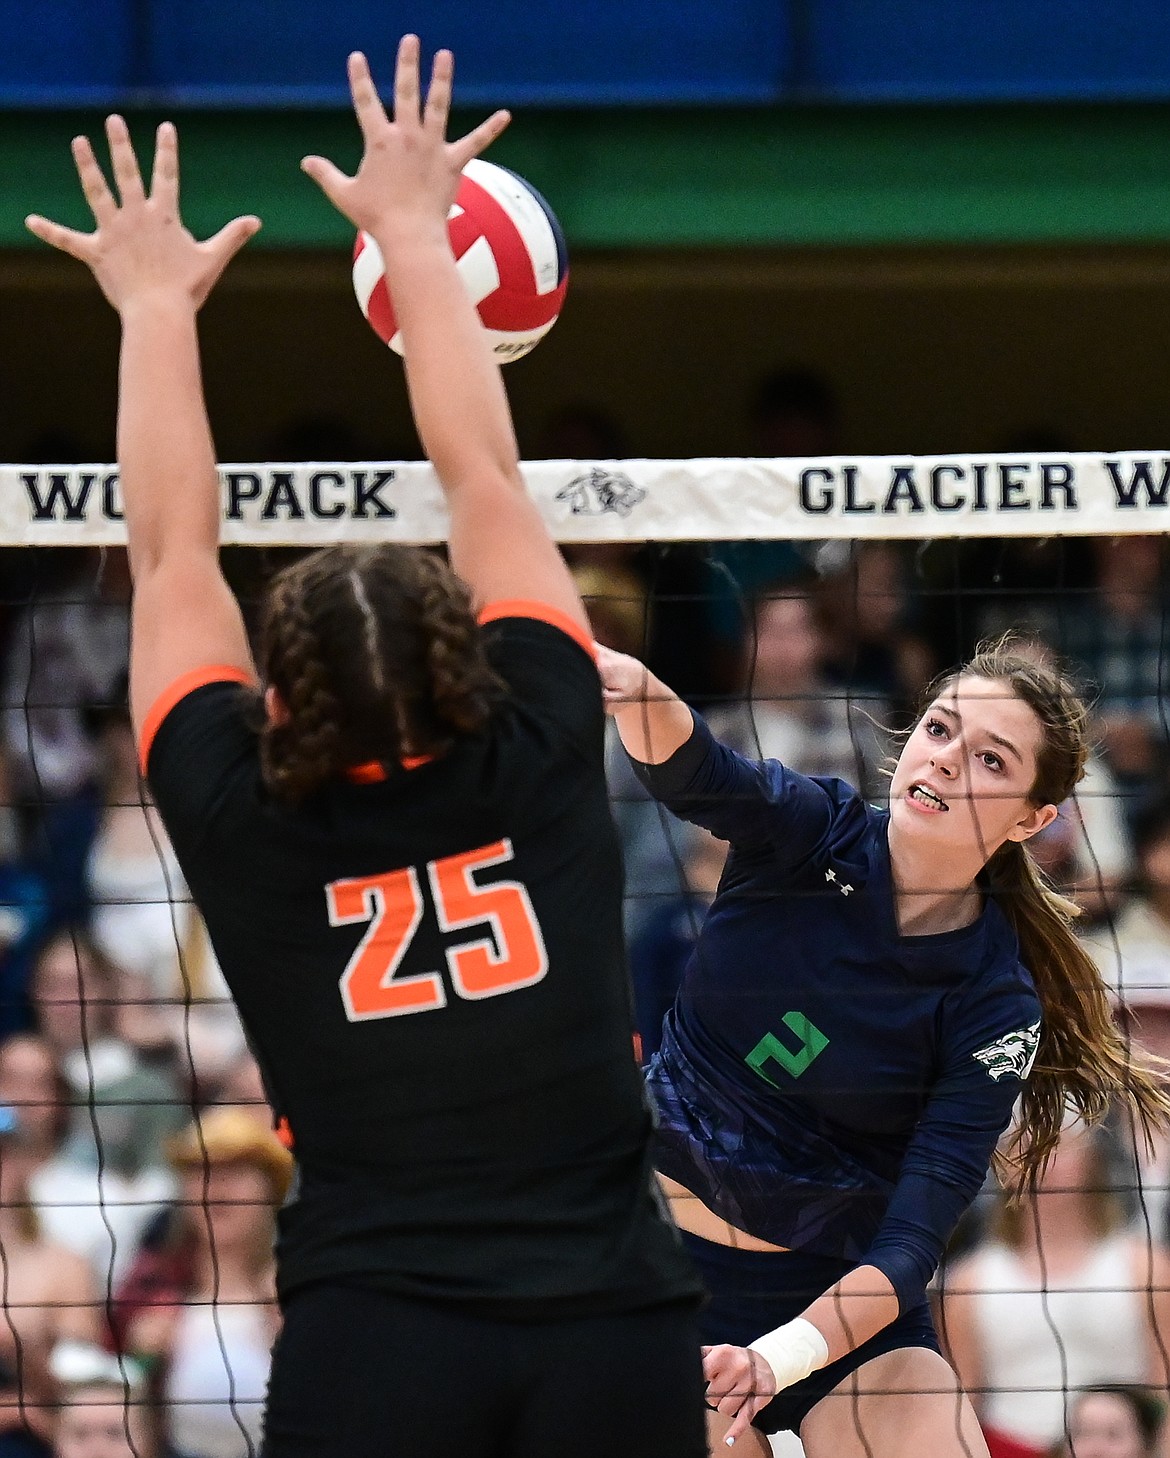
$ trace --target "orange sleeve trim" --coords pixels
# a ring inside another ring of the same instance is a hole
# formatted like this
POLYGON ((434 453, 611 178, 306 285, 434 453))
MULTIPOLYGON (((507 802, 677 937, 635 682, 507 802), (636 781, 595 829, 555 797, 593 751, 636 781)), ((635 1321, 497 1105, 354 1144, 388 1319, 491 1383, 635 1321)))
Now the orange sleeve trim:
POLYGON ((488 604, 479 612, 478 621, 482 625, 505 618, 529 618, 544 622, 562 631, 586 651, 592 659, 596 659, 596 651, 591 634, 568 614, 562 610, 540 602, 525 600, 503 600, 488 604))
POLYGON ((181 675, 155 699, 143 722, 139 745, 139 760, 142 773, 146 776, 150 751, 158 731, 166 717, 179 702, 198 688, 217 682, 233 682, 252 685, 256 682, 254 675, 234 665, 214 665, 196 668, 181 675))

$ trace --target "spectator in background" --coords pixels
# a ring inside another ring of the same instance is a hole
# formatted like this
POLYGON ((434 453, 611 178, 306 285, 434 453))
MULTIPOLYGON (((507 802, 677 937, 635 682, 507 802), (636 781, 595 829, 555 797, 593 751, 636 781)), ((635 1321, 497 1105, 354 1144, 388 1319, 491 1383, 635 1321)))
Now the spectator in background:
POLYGON ((115 705, 94 719, 102 756, 102 803, 97 830, 87 861, 87 883, 92 904, 91 931, 95 947, 120 970, 123 999, 121 1030, 128 1042, 148 1056, 154 1053, 174 1058, 180 1077, 197 1085, 219 1077, 245 1046, 242 1028, 161 821, 139 773, 137 753, 123 689, 115 705))
POLYGON ((630 453, 627 433, 617 418, 603 406, 587 400, 575 400, 564 404, 554 411, 544 423, 539 439, 537 453, 540 458, 553 460, 618 461, 625 459, 630 453))
POLYGON ((826 677, 850 691, 883 699, 897 714, 908 715, 921 700, 938 667, 926 642, 912 625, 913 610, 902 549, 890 542, 826 542, 817 553, 816 562, 819 578, 815 591, 817 614, 824 632, 826 677))
MULTIPOLYGON (((573 570, 585 572, 596 596, 628 595, 635 582, 634 594, 647 605, 638 652, 661 673, 672 674, 682 691, 700 698, 710 693, 712 653, 705 595, 710 589, 702 548, 686 543, 603 542, 566 544, 562 551, 573 570)), ((631 453, 629 438, 620 421, 601 405, 578 400, 562 406, 544 423, 535 454, 540 459, 588 462, 614 462, 616 471, 631 453)))
POLYGON ((148 1403, 144 1376, 137 1364, 117 1358, 98 1346, 74 1341, 57 1344, 52 1354, 51 1371, 58 1384, 59 1402, 54 1429, 52 1458, 157 1458, 158 1446, 152 1410, 148 1403))
POLYGON ((162 1064, 148 1064, 119 1033, 119 1014, 123 998, 119 970, 103 956, 84 930, 70 928, 54 934, 38 954, 33 973, 32 990, 38 1028, 54 1052, 77 1102, 65 1144, 66 1156, 82 1164, 99 1164, 131 1178, 160 1160, 164 1139, 184 1124, 188 1115, 172 1071, 162 1064))
MULTIPOLYGON (((1137 875, 1133 894, 1123 903, 1111 922, 1087 930, 1084 940, 1114 998, 1118 1012, 1136 1042, 1161 1058, 1170 1058, 1170 796, 1164 796, 1141 812, 1135 824, 1137 875)), ((1148 1219, 1150 1228, 1164 1239, 1170 1225, 1170 1141, 1161 1138, 1152 1153, 1138 1140, 1140 1212, 1141 1225, 1148 1219)))
POLYGON ((181 1182, 181 1199, 151 1233, 115 1300, 119 1344, 156 1372, 169 1448, 184 1458, 250 1458, 259 1443, 271 1348, 280 1324, 275 1295, 274 1214, 288 1192, 293 1160, 273 1135, 240 1109, 217 1108, 203 1114, 167 1147, 181 1182))
POLYGON ((607 643, 616 642, 645 644, 649 635, 649 621, 652 608, 643 579, 628 566, 584 561, 573 564, 572 573, 587 610, 595 639, 607 643))
POLYGON ((1095 710, 1108 764, 1137 810, 1166 768, 1169 728, 1165 716, 1166 695, 1170 689, 1170 656, 1166 652, 1165 615, 1168 607, 1162 569, 1162 537, 1150 535, 1093 539, 1095 586, 1084 601, 1061 614, 1059 641, 1063 651, 1079 663, 1099 691, 1095 710))
POLYGON ((1148 1383, 1163 1395, 1170 1381, 1170 1258, 1161 1244, 1129 1232, 1122 1200, 1110 1181, 1105 1130, 1068 1129, 1033 1193, 1014 1208, 1002 1204, 993 1236, 947 1270, 941 1280, 940 1336, 982 1423, 992 1458, 1043 1458, 1065 1432, 1069 1392, 1099 1383, 1148 1383))
MULTIPOLYGON (((118 1031, 121 996, 118 970, 99 953, 85 932, 72 928, 56 933, 41 950, 34 966, 32 989, 37 1025, 70 1089, 69 1121, 53 1161, 60 1179, 68 1173, 96 1194, 111 1208, 122 1204, 148 1218, 151 1208, 170 1196, 171 1180, 163 1162, 163 1141, 187 1121, 189 1107, 170 1068, 146 1062, 118 1031)), ((93 1251, 93 1258, 106 1273, 111 1259, 120 1264, 126 1249, 108 1236, 93 1251)), ((96 1217, 104 1224, 110 1213, 97 1208, 96 1217)))
POLYGON ((1123 1385, 1105 1385, 1082 1390, 1073 1397, 1069 1413, 1067 1438, 1053 1450, 1051 1458, 1158 1458, 1165 1419, 1165 1406, 1146 1388, 1123 1385))
POLYGON ((375 443, 367 438, 348 420, 326 413, 301 415, 288 421, 265 441, 263 459, 292 463, 419 459, 419 452, 382 455, 386 442, 375 443))
POLYGON ((0 1355, 0 1458, 48 1458, 52 1451, 47 1438, 47 1424, 42 1408, 34 1412, 25 1407, 22 1397, 22 1384, 18 1378, 14 1357, 0 1355))
POLYGON ((270 1132, 274 1126, 273 1112, 258 1064, 250 1052, 244 1049, 226 1070, 216 1085, 211 1103, 218 1107, 238 1110, 252 1118, 264 1130, 270 1132))
MULTIPOLYGON (((6 662, 13 629, 20 615, 38 598, 51 593, 74 575, 79 555, 77 548, 21 545, 0 547, 0 662, 6 662)), ((8 460, 34 465, 58 466, 106 460, 113 444, 97 446, 92 442, 87 443, 68 430, 50 426, 9 447, 8 460)))
MULTIPOLYGON (((681 870, 689 828, 652 800, 635 775, 620 742, 613 719, 606 716, 605 767, 611 806, 622 847, 625 883, 624 920, 627 942, 635 938, 663 906, 674 905, 684 889, 681 870)), ((624 568, 600 568, 594 561, 576 564, 571 570, 587 611, 595 640, 617 651, 638 655, 646 639, 649 606, 638 578, 624 568)))
MULTIPOLYGON (((833 386, 817 372, 801 365, 777 369, 760 380, 748 410, 748 455, 763 458, 802 458, 832 455, 838 450, 839 406, 833 386)), ((781 540, 715 543, 708 556, 711 628, 726 663, 733 660, 751 611, 750 605, 768 585, 794 583, 808 575, 809 565, 806 555, 793 543, 781 540)))
MULTIPOLYGON (((1065 894, 1073 898, 1081 908, 1086 924, 1102 921, 1117 909, 1133 868, 1133 848, 1130 828, 1123 810, 1124 801, 1120 786, 1098 748, 1090 749, 1082 776, 1073 796, 1060 807, 1058 818, 1032 841, 1033 853, 1044 874, 1065 894)), ((1054 666, 1058 660, 1048 641, 1038 635, 1018 638, 1018 651, 1043 665, 1054 666)))
POLYGON ((815 457, 835 454, 839 446, 840 408, 836 390, 827 378, 814 369, 800 364, 778 368, 760 379, 751 402, 748 424, 754 453, 763 457, 815 457))
POLYGON ((0 739, 8 753, 13 792, 28 814, 28 854, 49 887, 53 917, 57 924, 85 916, 84 863, 97 821, 99 754, 87 725, 87 711, 112 702, 125 678, 129 647, 129 574, 125 550, 105 549, 100 553, 80 552, 75 572, 55 590, 35 596, 15 622, 0 703, 0 739))
POLYGON ((251 1120, 266 1139, 274 1134, 285 1148, 292 1149, 291 1135, 285 1122, 277 1120, 258 1063, 246 1047, 213 1083, 203 1090, 207 1095, 206 1102, 202 1107, 205 1114, 211 1110, 227 1110, 251 1120))
POLYGON ((49 890, 44 880, 27 865, 21 855, 18 818, 15 809, 6 753, 0 744, 0 1038, 31 1026, 32 1016, 28 987, 33 955, 49 921, 49 890))
POLYGON ((741 686, 745 697, 707 715, 714 735, 732 748, 752 758, 775 759, 799 773, 812 776, 838 776, 859 788, 866 798, 885 798, 886 782, 879 771, 888 746, 881 725, 888 721, 889 707, 882 698, 851 695, 829 680, 826 668, 827 646, 807 592, 780 588, 757 599, 751 624, 739 647, 741 686))
POLYGON ((1058 818, 1037 838, 1034 853, 1040 867, 1057 888, 1078 902, 1087 924, 1104 922, 1120 903, 1134 862, 1131 835, 1122 810, 1122 793, 1106 762, 1096 750, 1086 760, 1085 773, 1073 796, 1061 806, 1058 818))
MULTIPOLYGON (((589 462, 621 462, 629 453, 627 437, 620 423, 601 406, 581 401, 564 405, 544 423, 536 456, 543 459, 589 462)), ((637 542, 567 543, 562 551, 573 570, 583 569, 594 586, 595 595, 603 599, 616 593, 625 594, 631 590, 643 601, 646 596, 644 546, 637 542)))
MULTIPOLYGON (((935 643, 946 638, 969 645, 1010 630, 1035 631, 1056 643, 1066 607, 1090 588, 1093 578, 1093 549, 1090 539, 1058 535, 1050 537, 960 538, 932 545, 933 585, 941 610, 923 620, 935 643)), ((1069 432, 1055 422, 1040 422, 1012 431, 1000 442, 999 451, 1032 462, 1046 455, 1066 458, 1077 449, 1069 432)))
POLYGON ((702 828, 682 823, 683 855, 679 868, 679 893, 653 906, 629 948, 630 973, 634 997, 635 1019, 642 1060, 647 1062, 660 1048, 662 1021, 676 999, 686 965, 693 954, 702 922, 717 890, 729 847, 702 828))
MULTIPOLYGON (((16 1110, 0 1105, 0 1251, 3 1260, 2 1319, 0 1323, 0 1381, 11 1385, 0 1389, 0 1412, 11 1425, 25 1430, 13 1440, 31 1447, 48 1442, 56 1387, 49 1371, 50 1354, 57 1343, 68 1338, 98 1344, 103 1336, 98 1289, 87 1263, 76 1254, 46 1238, 30 1199, 29 1181, 39 1155, 27 1140, 16 1110)), ((5 1451, 4 1434, 0 1439, 0 1452, 5 1451)))
POLYGON ((133 1258, 145 1226, 173 1195, 173 1179, 168 1170, 157 1168, 130 1178, 107 1166, 99 1169, 95 1162, 78 1162, 64 1153, 64 1143, 81 1101, 62 1073, 49 1042, 35 1034, 15 1034, 0 1044, 0 1103, 13 1109, 28 1167, 27 1194, 44 1236, 87 1260, 97 1289, 105 1295, 133 1258))

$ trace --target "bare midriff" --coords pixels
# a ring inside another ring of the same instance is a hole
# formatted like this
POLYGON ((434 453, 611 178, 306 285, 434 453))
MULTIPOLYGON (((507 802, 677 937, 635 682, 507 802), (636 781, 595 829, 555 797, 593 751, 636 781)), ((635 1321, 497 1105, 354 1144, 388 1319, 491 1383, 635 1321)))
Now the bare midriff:
POLYGON ((662 1189, 669 1201, 674 1219, 680 1229, 716 1244, 739 1249, 770 1252, 782 1252, 788 1249, 753 1236, 739 1229, 707 1207, 698 1197, 677 1181, 660 1174, 658 1178, 662 1189))

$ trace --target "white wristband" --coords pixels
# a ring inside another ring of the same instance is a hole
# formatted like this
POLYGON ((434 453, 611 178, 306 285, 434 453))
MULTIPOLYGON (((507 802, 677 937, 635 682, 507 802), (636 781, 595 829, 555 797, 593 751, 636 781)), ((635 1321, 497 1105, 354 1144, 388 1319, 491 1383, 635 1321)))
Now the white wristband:
POLYGON ((757 1352, 767 1362, 773 1373, 778 1392, 802 1380, 828 1363, 829 1351, 825 1338, 813 1324, 799 1317, 751 1342, 748 1349, 757 1352))

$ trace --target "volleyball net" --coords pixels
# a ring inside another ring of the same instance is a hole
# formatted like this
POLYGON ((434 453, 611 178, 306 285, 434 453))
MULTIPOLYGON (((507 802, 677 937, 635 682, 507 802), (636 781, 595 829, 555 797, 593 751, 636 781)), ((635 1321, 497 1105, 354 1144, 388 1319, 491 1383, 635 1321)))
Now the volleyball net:
MULTIPOLYGON (((563 543, 853 538, 911 541, 943 535, 974 537, 1129 534, 1163 530, 1170 507, 1170 455, 1152 452, 822 458, 813 460, 727 459, 527 462, 524 477, 557 540, 563 543)), ((432 468, 426 462, 236 463, 221 466, 224 545, 318 546, 337 541, 442 542, 446 514, 432 468)), ((0 467, 0 545, 115 545, 125 540, 116 467, 92 465, 0 467)))
MULTIPOLYGON (((126 537, 115 466, 0 466, 0 709, 0 1255, 22 1261, 39 1241, 69 1252, 69 1282, 6 1303, 0 1327, 0 1405, 36 1429, 51 1394, 50 1361, 80 1371, 102 1345, 132 1356, 105 1376, 157 1415, 166 1440, 179 1451, 254 1452, 274 1322, 269 1270, 249 1263, 291 1175, 204 931, 136 774, 125 700, 129 580, 118 551, 126 537)), ((1170 871, 1170 763, 1165 536, 1170 510, 1170 452, 525 462, 524 478, 575 573, 600 641, 643 657, 736 747, 814 774, 839 774, 880 800, 891 729, 907 724, 924 685, 987 637, 1014 627, 1036 651, 1058 655, 1084 682, 1094 705, 1096 745, 1085 782, 1035 847, 1048 876, 1085 906, 1085 934, 1135 1038, 1170 1053, 1170 871)), ((999 1288, 1036 1359, 1021 1378, 1009 1361, 981 1372, 988 1421, 1045 1443, 1062 1432, 1069 1392, 1097 1381, 1146 1382, 1167 1354, 1156 1279, 1122 1263, 1097 1281, 1142 1355, 1086 1341, 1068 1304, 1085 1291, 1084 1272, 1031 1274, 1029 1232, 1003 1227, 990 1189, 959 1236, 954 1257, 980 1261, 994 1244, 999 1288)), ((447 532, 442 494, 425 462, 265 462, 222 465, 224 567, 250 619, 267 577, 293 553, 343 541, 441 544, 447 532)), ((627 867, 627 922, 638 1031, 649 1054, 718 877, 724 849, 647 801, 612 742, 606 765, 627 867)), ((1141 1161, 1122 1129, 1105 1134, 1078 1178, 1104 1240, 1131 1235, 1153 1253, 1167 1237, 1167 1149, 1141 1161)), ((958 1296, 956 1321, 994 1324, 998 1309, 958 1296)))

